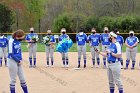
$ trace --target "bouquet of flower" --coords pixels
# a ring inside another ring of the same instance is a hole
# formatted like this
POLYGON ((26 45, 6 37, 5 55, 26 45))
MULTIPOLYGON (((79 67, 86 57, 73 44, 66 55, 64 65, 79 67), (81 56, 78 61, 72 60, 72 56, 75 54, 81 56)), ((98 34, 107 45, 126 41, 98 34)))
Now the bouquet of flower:
POLYGON ((50 41, 50 37, 49 36, 45 36, 44 38, 43 36, 43 41, 42 42, 43 44, 48 45, 48 44, 50 41))
POLYGON ((32 41, 36 42, 35 43, 39 40, 38 36, 33 36, 32 39, 32 41))
MULTIPOLYGON (((33 43, 35 43, 39 40, 38 36, 34 36, 30 39, 34 42, 33 43)), ((27 46, 27 48, 30 48, 32 46, 32 42, 31 44, 30 42, 27 46)))

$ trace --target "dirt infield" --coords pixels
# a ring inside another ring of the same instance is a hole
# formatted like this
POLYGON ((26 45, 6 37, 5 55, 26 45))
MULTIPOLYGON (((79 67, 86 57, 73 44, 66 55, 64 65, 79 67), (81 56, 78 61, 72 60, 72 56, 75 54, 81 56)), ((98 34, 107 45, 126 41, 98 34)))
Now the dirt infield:
MULTIPOLYGON (((91 68, 91 64, 92 65, 90 53, 87 53, 87 59, 88 59, 87 63, 87 67, 86 69, 76 70, 72 69, 77 66, 77 53, 72 52, 74 53, 69 53, 70 64, 70 68, 68 69, 61 68, 62 64, 61 60, 61 56, 60 53, 55 53, 55 67, 53 68, 45 68, 46 62, 46 58, 45 53, 37 53, 38 58, 37 59, 37 68, 29 68, 28 65, 29 65, 28 60, 28 53, 24 53, 23 55, 24 61, 24 69, 26 80, 28 85, 29 93, 109 93, 108 84, 107 74, 106 69, 102 69, 102 67, 98 68, 91 68)), ((132 70, 128 69, 130 70, 122 70, 122 75, 121 75, 124 86, 124 93, 140 93, 139 91, 140 85, 140 70, 134 69, 136 70, 132 70)), ((0 93, 9 93, 9 75, 8 70, 6 67, 2 67, 1 69, 0 67, 0 93)), ((23 93, 19 83, 19 79, 17 77, 17 81, 16 88, 17 93, 23 93)), ((137 57, 137 61, 136 68, 138 68, 138 63, 140 60, 140 58, 138 59, 140 56, 140 54, 138 54, 137 57)), ((123 57, 125 61, 125 54, 123 54, 123 57)), ((114 93, 118 93, 117 87, 116 88, 116 92, 114 93)))

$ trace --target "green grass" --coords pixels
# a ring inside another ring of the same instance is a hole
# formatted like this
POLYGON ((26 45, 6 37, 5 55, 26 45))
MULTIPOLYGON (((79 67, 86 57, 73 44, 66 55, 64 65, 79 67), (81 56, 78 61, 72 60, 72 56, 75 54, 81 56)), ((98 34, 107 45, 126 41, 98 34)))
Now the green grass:
MULTIPOLYGON (((38 43, 37 46, 37 51, 40 52, 45 52, 45 45, 40 43, 38 43)), ((71 48, 70 48, 69 52, 77 52, 77 44, 75 42, 71 48)), ((27 43, 22 43, 22 50, 23 52, 27 52, 28 51, 27 47, 27 43)), ((90 52, 90 48, 88 44, 87 47, 87 52, 90 52)), ((122 50, 123 50, 124 53, 126 51, 126 47, 124 45, 122 50)), ((140 44, 138 47, 138 52, 140 52, 140 44)), ((56 45, 57 47, 57 44, 56 45)), ((55 51, 56 53, 56 50, 55 51)))

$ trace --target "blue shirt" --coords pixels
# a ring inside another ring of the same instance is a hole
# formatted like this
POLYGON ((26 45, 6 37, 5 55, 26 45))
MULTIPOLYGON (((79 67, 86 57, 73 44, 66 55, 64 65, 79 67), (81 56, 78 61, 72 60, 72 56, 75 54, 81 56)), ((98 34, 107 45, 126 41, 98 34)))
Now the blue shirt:
POLYGON ((124 42, 124 38, 120 35, 117 35, 117 39, 116 37, 117 42, 119 42, 121 46, 122 46, 124 42))
POLYGON ((92 47, 93 46, 98 46, 100 42, 100 34, 92 34, 88 36, 88 41, 90 41, 92 47))
POLYGON ((32 40, 33 37, 37 37, 39 36, 35 33, 29 33, 28 35, 27 33, 25 40, 29 41, 32 40))
POLYGON ((130 46, 132 46, 137 42, 139 42, 139 39, 135 36, 131 37, 127 37, 126 39, 126 43, 130 46))
POLYGON ((0 47, 4 47, 2 48, 7 47, 8 43, 8 39, 6 37, 2 36, 0 36, 0 47))
POLYGON ((102 34, 101 35, 101 39, 102 45, 110 45, 110 43, 108 39, 109 39, 109 34, 104 33, 102 34))
MULTIPOLYGON (((115 42, 117 43, 111 43, 111 44, 108 49, 111 53, 120 54, 121 54, 122 50, 121 52, 121 44, 120 46, 119 42, 115 42)), ((108 54, 108 62, 112 61, 113 62, 120 61, 120 58, 117 58, 113 56, 110 54, 108 54)))
POLYGON ((46 35, 50 37, 50 42, 56 42, 56 41, 53 35, 46 35))
POLYGON ((12 39, 9 40, 8 49, 8 58, 12 59, 19 63, 22 59, 22 56, 21 45, 20 41, 19 41, 15 39, 10 38, 12 39))
POLYGON ((63 34, 59 36, 59 41, 62 41, 64 39, 68 39, 70 37, 66 34, 63 34))
POLYGON ((80 45, 85 45, 87 40, 87 35, 84 33, 83 35, 77 34, 76 36, 76 40, 79 46, 80 45))

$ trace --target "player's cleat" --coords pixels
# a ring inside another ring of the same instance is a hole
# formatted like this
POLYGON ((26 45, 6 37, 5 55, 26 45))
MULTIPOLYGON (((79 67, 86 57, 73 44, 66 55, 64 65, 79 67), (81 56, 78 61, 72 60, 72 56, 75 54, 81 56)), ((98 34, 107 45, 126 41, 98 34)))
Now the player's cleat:
POLYGON ((139 71, 140 69, 140 65, 138 69, 139 71))
POLYGON ((94 65, 92 66, 91 67, 91 68, 95 68, 95 65, 94 65))
POLYGON ((48 68, 50 66, 48 65, 45 67, 48 68))
POLYGON ((86 65, 84 65, 84 68, 86 68, 86 65))
POLYGON ((121 64, 121 69, 125 69, 124 68, 121 64))
POLYGON ((51 68, 54 68, 54 65, 51 65, 51 68))
POLYGON ((63 65, 62 64, 62 68, 65 68, 67 66, 63 65))
POLYGON ((97 65, 96 68, 99 68, 101 66, 97 65))
POLYGON ((69 65, 66 65, 66 68, 69 68, 69 65))
POLYGON ((32 68, 32 65, 30 65, 29 68, 32 68))
POLYGON ((34 65, 33 68, 36 68, 36 65, 34 65))
POLYGON ((104 69, 108 68, 104 65, 103 68, 104 69))
POLYGON ((127 70, 128 68, 129 67, 125 67, 124 70, 127 70))
POLYGON ((77 68, 80 68, 80 66, 79 64, 77 68))
POLYGON ((132 67, 131 70, 134 70, 136 68, 132 67))

